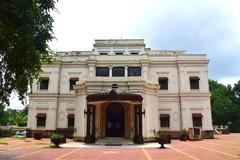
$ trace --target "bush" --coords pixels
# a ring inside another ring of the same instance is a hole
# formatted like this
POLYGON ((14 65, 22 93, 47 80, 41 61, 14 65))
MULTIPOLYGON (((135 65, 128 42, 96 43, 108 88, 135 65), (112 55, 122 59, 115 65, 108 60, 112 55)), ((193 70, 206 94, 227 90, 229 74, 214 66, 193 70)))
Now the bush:
POLYGON ((160 131, 160 130, 156 132, 154 130, 154 134, 157 138, 158 142, 161 146, 160 148, 165 148, 164 145, 164 144, 169 143, 171 142, 168 142, 172 140, 171 139, 169 135, 167 135, 165 131, 160 131))
POLYGON ((53 133, 51 136, 51 141, 56 147, 60 147, 58 146, 62 143, 64 143, 64 141, 66 141, 64 136, 61 134, 53 133))
POLYGON ((183 129, 180 133, 180 140, 182 141, 186 141, 187 139, 187 133, 186 129, 183 129))
POLYGON ((34 139, 39 140, 42 138, 42 134, 40 133, 34 133, 33 135, 34 139))

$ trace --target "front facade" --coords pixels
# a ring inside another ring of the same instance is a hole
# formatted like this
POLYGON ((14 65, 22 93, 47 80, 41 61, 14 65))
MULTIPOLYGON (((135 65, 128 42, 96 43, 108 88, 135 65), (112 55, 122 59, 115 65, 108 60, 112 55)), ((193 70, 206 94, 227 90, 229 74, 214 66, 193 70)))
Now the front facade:
POLYGON ((144 39, 110 39, 108 40, 95 40, 94 49, 90 51, 64 52, 58 52, 54 58, 54 64, 42 66, 42 71, 40 81, 36 80, 33 85, 32 91, 29 102, 28 127, 32 132, 41 132, 50 133, 55 131, 73 135, 74 140, 89 143, 108 137, 124 137, 137 143, 140 143, 153 140, 154 136, 154 130, 165 130, 172 134, 172 138, 178 138, 181 130, 196 127, 202 128, 204 137, 211 136, 213 131, 212 122, 210 100, 210 95, 208 83, 208 61, 205 54, 188 54, 186 51, 154 50, 145 47, 144 39))

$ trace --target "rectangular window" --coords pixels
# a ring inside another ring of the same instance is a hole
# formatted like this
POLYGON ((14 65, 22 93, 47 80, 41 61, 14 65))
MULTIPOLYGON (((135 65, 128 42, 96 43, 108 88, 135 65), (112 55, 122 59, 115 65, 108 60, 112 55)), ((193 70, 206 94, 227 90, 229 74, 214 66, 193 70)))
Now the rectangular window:
POLYGON ((159 80, 160 90, 168 90, 168 78, 166 77, 160 77, 159 80))
POLYGON ((70 78, 69 81, 69 89, 72 90, 73 90, 73 86, 76 85, 76 82, 79 81, 79 78, 70 78))
POLYGON ((100 52, 100 55, 108 55, 108 53, 104 52, 100 52))
POLYGON ((46 123, 46 114, 44 113, 39 113, 36 115, 37 121, 37 127, 45 127, 46 123))
POLYGON ((109 68, 107 67, 97 67, 96 70, 96 76, 103 77, 109 77, 109 68))
POLYGON ((113 67, 112 70, 112 77, 124 77, 125 75, 125 68, 123 67, 113 67))
POLYGON ((196 113, 192 114, 193 127, 202 127, 202 114, 200 113, 196 113))
POLYGON ((68 114, 68 128, 73 128, 74 126, 74 114, 68 114))
POLYGON ((116 52, 115 55, 123 55, 123 52, 116 52))
POLYGON ((200 81, 199 77, 190 77, 190 89, 199 89, 199 79, 200 81))
POLYGON ((165 127, 169 128, 170 126, 170 118, 169 114, 160 114, 160 127, 165 127))
POLYGON ((129 54, 134 55, 138 55, 140 53, 136 52, 132 52, 129 54))
POLYGON ((40 90, 48 90, 49 84, 49 78, 47 77, 41 77, 40 80, 40 90))
POLYGON ((128 76, 141 76, 141 68, 139 67, 128 67, 128 76))

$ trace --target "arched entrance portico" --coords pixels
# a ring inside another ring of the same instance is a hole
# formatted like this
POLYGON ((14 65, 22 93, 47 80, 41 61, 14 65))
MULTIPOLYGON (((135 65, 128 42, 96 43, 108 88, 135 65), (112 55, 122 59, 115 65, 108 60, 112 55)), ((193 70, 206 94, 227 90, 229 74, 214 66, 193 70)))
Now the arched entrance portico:
POLYGON ((124 130, 125 126, 124 119, 124 107, 119 103, 110 103, 106 109, 106 120, 105 127, 106 137, 124 137, 124 130))
MULTIPOLYGON (((131 113, 129 113, 132 117, 133 127, 130 129, 134 131, 133 139, 134 143, 143 143, 142 128, 142 114, 143 116, 142 107, 142 101, 143 99, 141 95, 123 92, 113 88, 110 92, 104 92, 93 94, 88 95, 86 99, 87 99, 87 110, 84 112, 87 116, 86 134, 85 139, 85 143, 94 143, 96 139, 96 106, 98 106, 97 108, 105 112, 104 117, 99 117, 98 121, 104 120, 104 130, 100 130, 100 135, 105 132, 104 137, 126 137, 126 132, 124 133, 125 129, 129 128, 130 124, 126 124, 125 118, 126 119, 125 113, 130 110, 123 110, 127 106, 122 107, 122 103, 127 104, 131 104, 131 113), (98 104, 103 104, 108 103, 105 109, 101 107, 102 106, 98 104)), ((99 131, 97 128, 97 135, 99 131)))

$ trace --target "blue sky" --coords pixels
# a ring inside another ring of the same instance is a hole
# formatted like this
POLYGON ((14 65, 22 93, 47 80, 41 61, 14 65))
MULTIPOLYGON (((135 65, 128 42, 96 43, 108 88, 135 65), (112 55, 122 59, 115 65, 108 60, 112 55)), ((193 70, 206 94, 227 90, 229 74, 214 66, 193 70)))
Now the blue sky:
MULTIPOLYGON (((148 47, 159 50, 164 49, 168 49, 172 50, 183 49, 191 53, 205 53, 210 60, 209 67, 209 78, 217 80, 225 84, 232 84, 240 79, 240 65, 239 61, 240 57, 240 1, 236 0, 118 0, 88 0, 86 1, 72 0, 70 1, 58 1, 56 7, 58 10, 52 13, 54 20, 54 31, 57 39, 50 43, 50 47, 55 51, 91 50, 94 39, 111 38, 140 38, 144 39, 148 47)), ((19 104, 14 97, 11 101, 13 106, 18 106, 19 104)))

